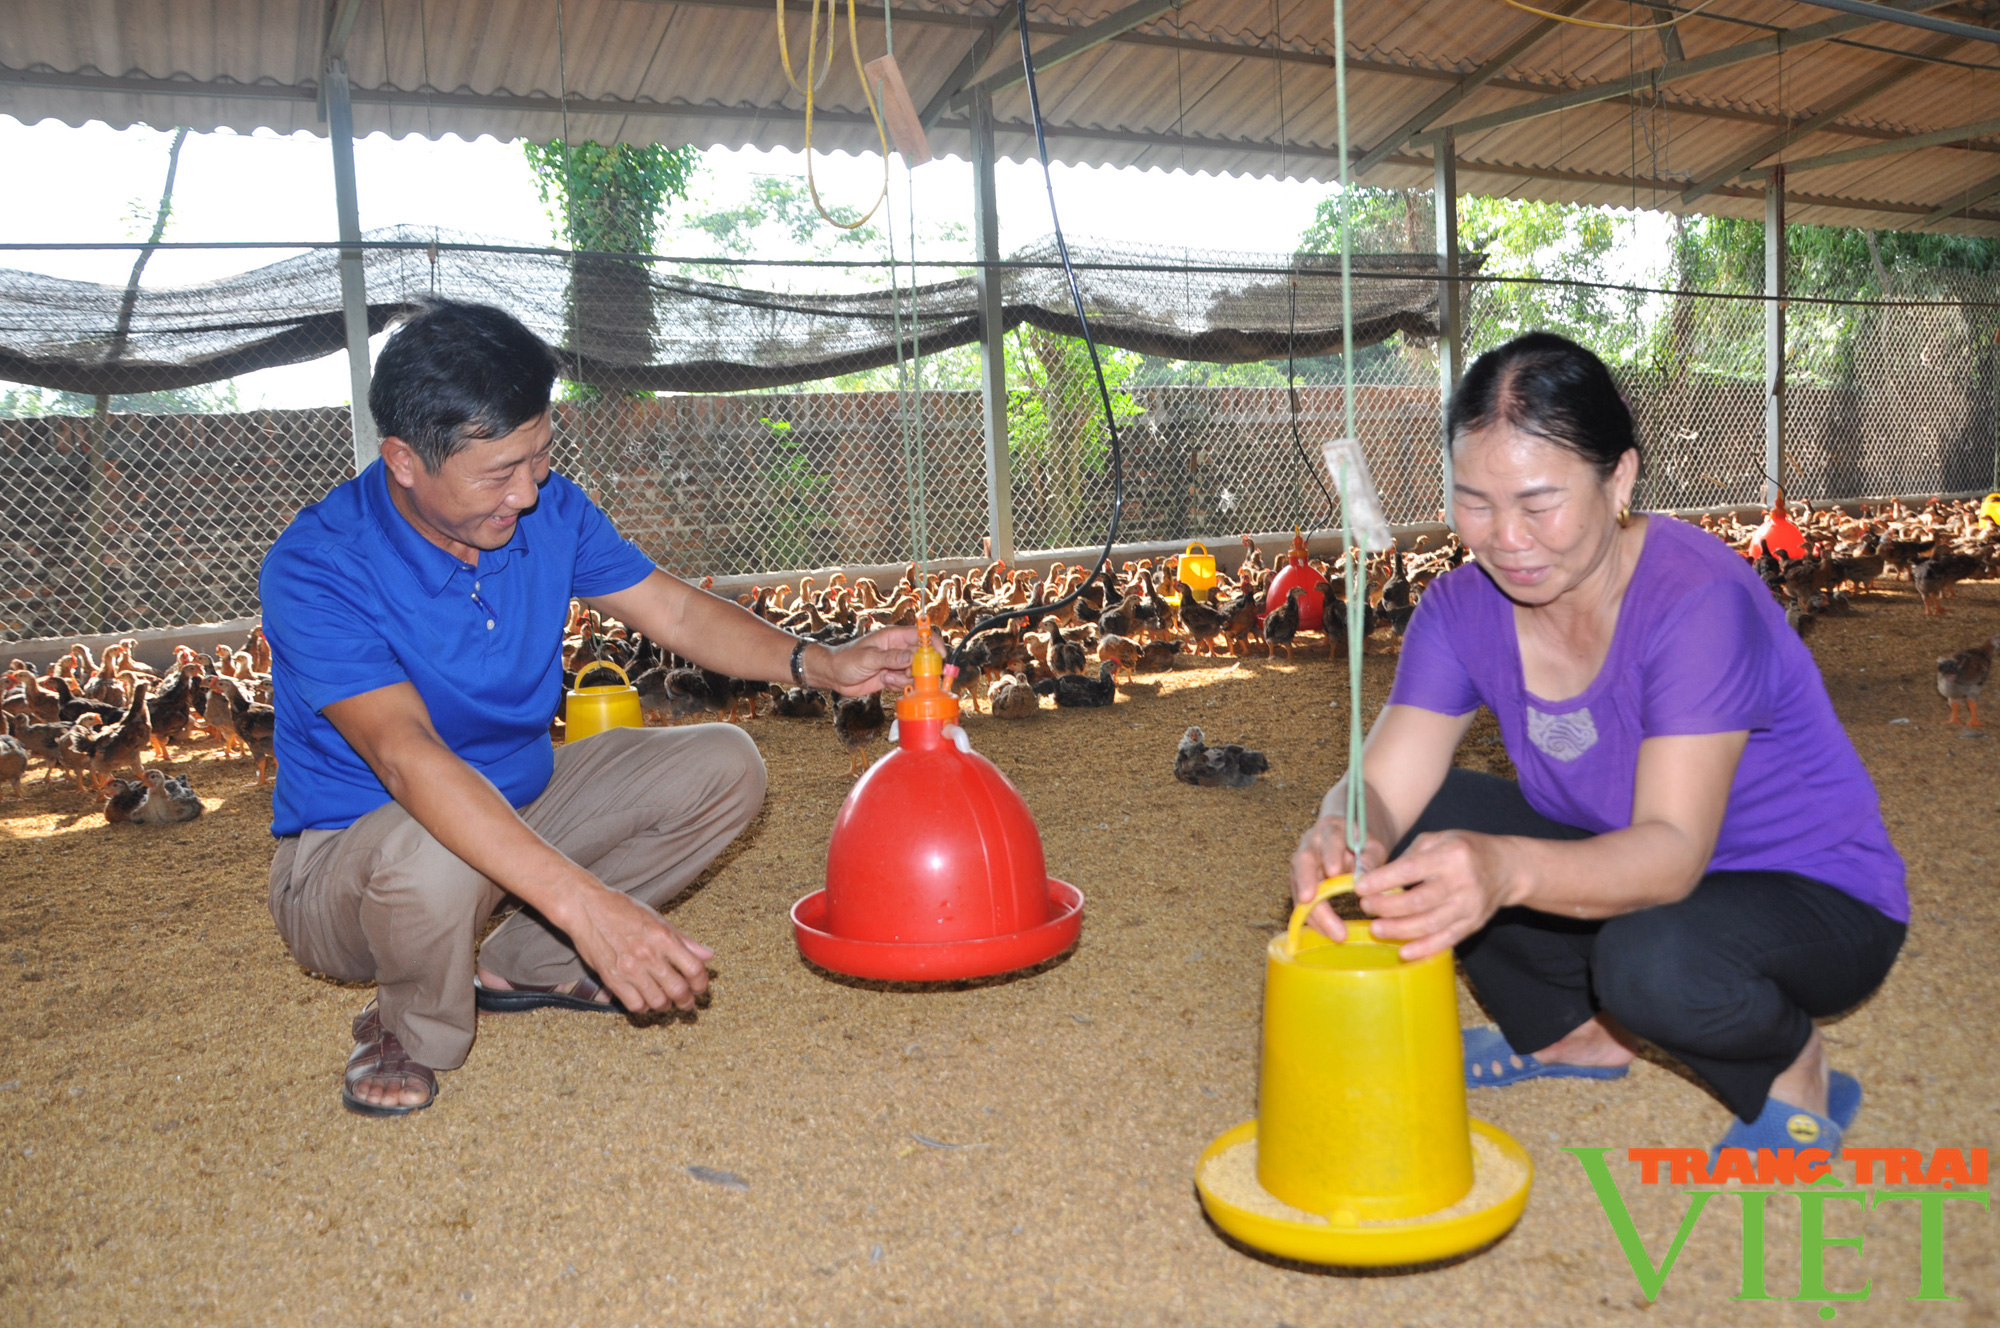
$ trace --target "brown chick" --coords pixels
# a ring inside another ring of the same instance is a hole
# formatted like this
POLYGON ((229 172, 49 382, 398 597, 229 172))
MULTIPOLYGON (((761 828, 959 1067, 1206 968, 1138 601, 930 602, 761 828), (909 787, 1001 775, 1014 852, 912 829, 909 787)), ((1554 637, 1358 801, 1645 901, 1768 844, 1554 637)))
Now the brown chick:
POLYGON ((1040 713, 1039 699, 1033 687, 1024 676, 1009 673, 989 686, 988 699, 992 714, 997 718, 1008 719, 1026 718, 1040 713))
POLYGON ((133 819, 133 813, 147 801, 149 796, 149 785, 144 781, 113 778, 105 793, 106 802, 104 813, 107 823, 127 823, 133 819))
POLYGON ((1274 647, 1281 646, 1286 649, 1288 660, 1292 658, 1292 643, 1299 626, 1299 599, 1303 592, 1300 588, 1295 587, 1289 591, 1283 604, 1271 609, 1263 622, 1263 631, 1267 645, 1267 658, 1271 656, 1274 647))
POLYGON ((208 680, 211 691, 221 690, 228 700, 230 721, 237 736, 257 762, 257 785, 264 783, 267 766, 275 767, 274 743, 275 729, 275 712, 272 707, 255 703, 251 686, 235 678, 219 677, 208 680))
POLYGON ((1097 654, 1100 662, 1113 665, 1114 669, 1123 669, 1129 679, 1140 659, 1142 647, 1134 640, 1108 632, 1099 638, 1097 645, 1097 654))
POLYGON ((886 729, 888 720, 879 690, 864 698, 843 698, 837 701, 834 710, 834 728, 838 740, 851 751, 850 777, 860 774, 862 760, 868 748, 886 729))
POLYGON ((1964 702, 1969 712, 1968 727, 1983 727, 1977 715, 1976 700, 1991 673, 1995 653, 2000 650, 2000 636, 1937 661, 1937 689, 1951 706, 1948 723, 1957 723, 1959 703, 1964 702))
POLYGON ((1174 668, 1177 655, 1187 648, 1181 641, 1170 639, 1151 641, 1141 648, 1137 665, 1138 670, 1147 672, 1168 671, 1174 668))
POLYGON ((140 756, 152 750, 152 733, 146 703, 149 684, 142 681, 137 684, 132 700, 120 722, 105 728, 92 747, 89 769, 94 781, 100 785, 108 781, 112 771, 128 768, 143 780, 145 773, 140 756))

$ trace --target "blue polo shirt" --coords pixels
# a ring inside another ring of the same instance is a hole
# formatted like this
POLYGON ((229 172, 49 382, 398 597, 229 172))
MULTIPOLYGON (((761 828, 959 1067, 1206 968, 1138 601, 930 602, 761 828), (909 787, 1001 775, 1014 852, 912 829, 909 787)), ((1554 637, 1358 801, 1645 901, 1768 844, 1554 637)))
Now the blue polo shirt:
POLYGON ((443 742, 482 774, 518 809, 541 794, 553 772, 549 727, 561 699, 561 634, 571 598, 616 593, 643 582, 655 565, 616 531, 605 514, 572 481, 552 472, 535 509, 520 516, 509 543, 468 565, 428 541, 393 506, 380 460, 296 516, 263 559, 259 583, 264 629, 272 648, 278 772, 274 801, 273 835, 342 828, 391 799, 387 790, 321 712, 342 699, 408 680, 415 685, 443 742))

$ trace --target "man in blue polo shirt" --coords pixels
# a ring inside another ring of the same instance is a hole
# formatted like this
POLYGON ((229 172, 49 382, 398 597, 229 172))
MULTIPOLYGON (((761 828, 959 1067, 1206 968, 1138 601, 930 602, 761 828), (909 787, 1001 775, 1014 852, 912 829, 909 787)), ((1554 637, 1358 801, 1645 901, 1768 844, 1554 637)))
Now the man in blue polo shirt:
POLYGON ((272 645, 279 765, 269 906, 283 938, 302 965, 346 981, 374 981, 378 994, 357 1018, 341 1099, 361 1115, 402 1115, 431 1104, 438 1072, 462 1065, 475 1035, 476 1013, 549 1007, 629 1012, 689 1009, 706 989, 709 952, 658 914, 758 813, 766 782, 753 742, 733 725, 614 730, 555 751, 547 731, 562 696, 561 636, 573 595, 691 661, 740 677, 799 683, 855 695, 906 683, 915 629, 886 629, 833 649, 793 638, 737 606, 658 570, 572 482, 550 471, 552 352, 513 317, 487 306, 438 302, 403 323, 381 351, 368 403, 382 440, 380 459, 295 518, 267 555, 259 578, 266 634, 272 645), (485 920, 509 898, 522 907, 474 951, 485 920))

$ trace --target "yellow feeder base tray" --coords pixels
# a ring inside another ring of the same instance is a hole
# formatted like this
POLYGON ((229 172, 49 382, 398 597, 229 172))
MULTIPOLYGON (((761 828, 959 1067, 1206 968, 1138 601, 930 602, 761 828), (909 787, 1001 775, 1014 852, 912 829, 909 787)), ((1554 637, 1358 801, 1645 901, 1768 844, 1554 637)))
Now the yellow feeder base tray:
MULTIPOLYGON (((1345 1267, 1383 1267, 1431 1263, 1477 1250, 1511 1230, 1524 1209, 1533 1178, 1533 1163, 1528 1153, 1506 1133, 1482 1121, 1471 1119, 1469 1128, 1497 1148, 1519 1174, 1519 1181, 1494 1201, 1468 1212, 1458 1203, 1443 1211, 1450 1216, 1421 1217, 1392 1222, 1337 1225, 1327 1221, 1292 1220, 1251 1211, 1221 1198, 1210 1185, 1209 1166, 1216 1158, 1256 1138, 1257 1121, 1253 1119, 1224 1132, 1206 1148, 1196 1168, 1196 1183, 1203 1206, 1217 1226, 1242 1243, 1267 1254, 1302 1262, 1345 1267)), ((1475 1147, 1475 1193, 1482 1183, 1480 1150, 1475 1147)))

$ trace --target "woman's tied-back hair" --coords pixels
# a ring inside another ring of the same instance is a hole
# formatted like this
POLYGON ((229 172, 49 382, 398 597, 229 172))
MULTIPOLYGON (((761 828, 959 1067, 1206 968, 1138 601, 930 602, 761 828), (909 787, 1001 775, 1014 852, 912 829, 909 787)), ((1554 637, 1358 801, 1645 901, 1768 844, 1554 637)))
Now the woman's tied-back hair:
POLYGON ((551 348, 513 316, 493 306, 435 299, 423 305, 392 333, 376 361, 367 403, 380 435, 405 441, 433 475, 445 461, 472 441, 503 438, 548 410, 558 365, 551 348))
POLYGON ((1504 424, 1572 452, 1591 463, 1601 477, 1608 477, 1626 451, 1640 448, 1632 415, 1604 363, 1589 350, 1563 337, 1547 332, 1531 332, 1517 337, 1475 359, 1452 398, 1447 421, 1451 442, 1495 424, 1504 424))

